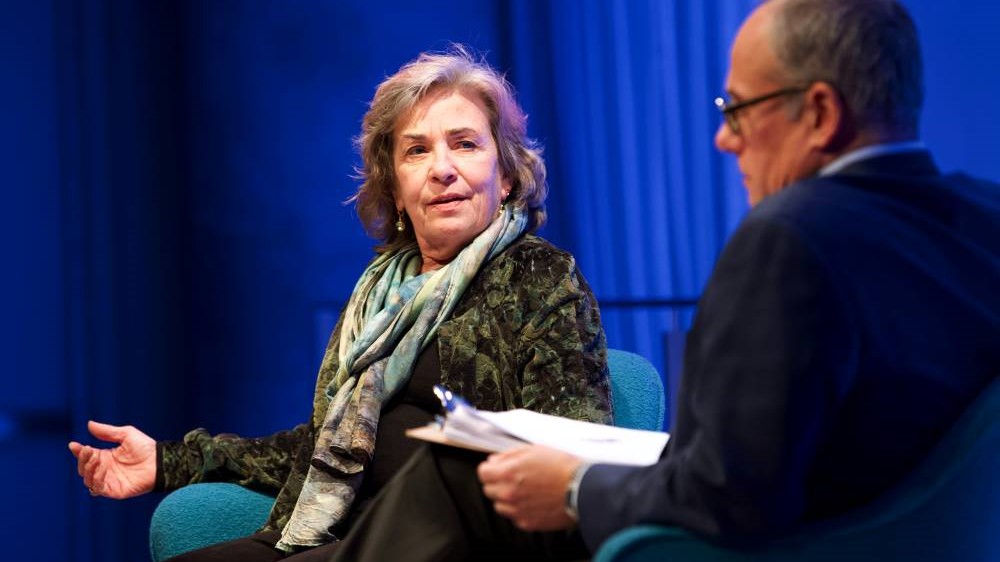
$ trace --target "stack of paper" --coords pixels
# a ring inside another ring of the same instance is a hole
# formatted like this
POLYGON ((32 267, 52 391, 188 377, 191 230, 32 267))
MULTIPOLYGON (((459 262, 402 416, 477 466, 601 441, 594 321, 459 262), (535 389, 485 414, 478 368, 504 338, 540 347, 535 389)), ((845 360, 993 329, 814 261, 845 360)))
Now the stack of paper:
POLYGON ((408 430, 407 435, 414 438, 487 452, 497 452, 528 444, 540 444, 565 451, 592 462, 633 465, 651 465, 657 461, 669 437, 667 433, 623 428, 567 419, 522 409, 500 412, 480 411, 464 403, 459 403, 450 410, 444 419, 424 427, 408 430))

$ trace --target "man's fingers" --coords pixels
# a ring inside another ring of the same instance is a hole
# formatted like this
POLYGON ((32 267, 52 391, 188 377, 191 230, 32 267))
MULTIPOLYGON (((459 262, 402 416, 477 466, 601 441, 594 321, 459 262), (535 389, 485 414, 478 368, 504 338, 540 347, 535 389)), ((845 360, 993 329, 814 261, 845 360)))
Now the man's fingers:
POLYGON ((494 459, 493 454, 484 461, 479 464, 477 468, 477 475, 479 479, 484 485, 493 482, 497 480, 498 467, 494 459))
POLYGON ((502 501, 494 501, 493 505, 496 512, 501 515, 508 518, 512 518, 517 515, 517 511, 516 507, 509 503, 502 501))
POLYGON ((493 484, 484 485, 483 490, 485 496, 495 502, 512 502, 515 498, 514 490, 511 486, 503 483, 493 484))
POLYGON ((524 448, 519 448, 513 450, 491 454, 485 461, 481 462, 477 468, 477 473, 481 482, 484 483, 497 482, 511 479, 511 475, 512 471, 515 467, 515 462, 524 448))

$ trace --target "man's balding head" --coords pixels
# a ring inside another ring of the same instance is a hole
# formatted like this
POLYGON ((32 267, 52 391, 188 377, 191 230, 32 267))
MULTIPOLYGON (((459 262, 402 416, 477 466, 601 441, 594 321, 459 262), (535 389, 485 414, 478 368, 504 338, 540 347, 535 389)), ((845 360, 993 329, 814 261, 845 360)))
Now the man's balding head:
POLYGON ((734 40, 726 89, 730 98, 727 123, 721 125, 715 139, 719 149, 736 155, 752 205, 792 183, 812 175, 844 153, 871 144, 916 139, 923 96, 921 57, 914 24, 905 10, 895 0, 771 0, 760 5, 745 21, 734 40))

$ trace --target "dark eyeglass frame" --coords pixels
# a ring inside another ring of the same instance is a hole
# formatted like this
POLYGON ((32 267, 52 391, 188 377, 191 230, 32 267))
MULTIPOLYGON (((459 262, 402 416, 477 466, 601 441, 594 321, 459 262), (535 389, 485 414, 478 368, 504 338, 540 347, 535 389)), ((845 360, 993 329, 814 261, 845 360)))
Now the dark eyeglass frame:
POLYGON ((808 87, 797 86, 784 88, 745 100, 734 102, 727 102, 721 97, 715 98, 714 103, 717 108, 721 113, 727 125, 734 134, 739 135, 741 132, 737 112, 748 107, 782 96, 801 93, 807 91, 808 87))

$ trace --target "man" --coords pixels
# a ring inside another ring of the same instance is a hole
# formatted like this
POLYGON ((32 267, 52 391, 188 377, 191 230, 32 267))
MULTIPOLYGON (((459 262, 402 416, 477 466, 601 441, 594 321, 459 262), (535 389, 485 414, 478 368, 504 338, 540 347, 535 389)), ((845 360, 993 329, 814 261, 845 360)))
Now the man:
POLYGON ((964 409, 1000 370, 1000 186, 959 175, 941 175, 917 137, 923 73, 916 32, 908 13, 895 0, 775 0, 762 4, 743 24, 734 42, 726 88, 731 102, 717 102, 725 117, 715 139, 719 149, 736 155, 753 208, 726 245, 703 294, 689 339, 672 436, 658 463, 650 467, 588 466, 570 455, 536 446, 483 457, 437 446, 414 459, 341 544, 336 560, 576 559, 586 557, 614 532, 639 522, 677 525, 719 542, 750 541, 786 533, 804 523, 837 515, 865 504, 894 484, 931 449, 964 409))

